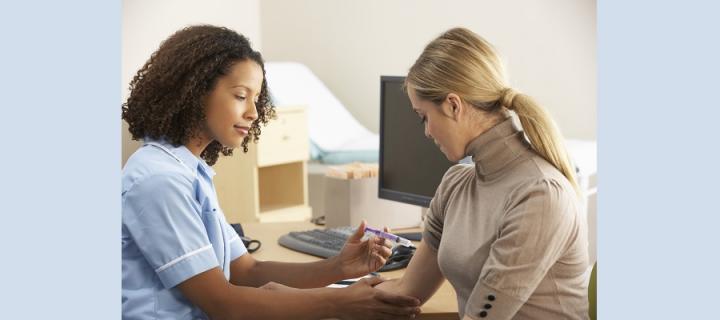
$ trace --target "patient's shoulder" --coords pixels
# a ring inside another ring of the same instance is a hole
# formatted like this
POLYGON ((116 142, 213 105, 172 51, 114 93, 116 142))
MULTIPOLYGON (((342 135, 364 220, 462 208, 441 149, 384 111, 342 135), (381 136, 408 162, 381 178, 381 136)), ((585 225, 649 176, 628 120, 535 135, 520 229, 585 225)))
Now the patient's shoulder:
POLYGON ((475 172, 474 165, 470 164, 456 164, 449 168, 445 174, 443 178, 443 182, 456 182, 474 178, 475 172))
POLYGON ((444 175, 440 184, 438 187, 438 192, 444 194, 451 192, 456 186, 474 178, 474 166, 466 164, 456 164, 449 168, 444 175))

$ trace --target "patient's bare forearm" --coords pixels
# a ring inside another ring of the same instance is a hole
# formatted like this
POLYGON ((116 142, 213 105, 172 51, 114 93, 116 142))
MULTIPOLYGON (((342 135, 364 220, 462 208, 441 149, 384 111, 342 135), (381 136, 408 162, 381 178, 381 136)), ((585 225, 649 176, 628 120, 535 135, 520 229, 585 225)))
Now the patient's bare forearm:
POLYGON ((436 252, 432 251, 425 243, 421 243, 415 253, 402 278, 384 282, 378 285, 377 288, 394 293, 415 297, 424 303, 439 289, 443 282, 444 278, 438 266, 436 252))
POLYGON ((378 289, 389 292, 397 294, 411 296, 419 299, 423 303, 428 299, 421 299, 419 290, 414 290, 415 288, 411 286, 406 285, 402 282, 403 278, 398 278, 396 279, 386 280, 386 281, 376 286, 378 289))
POLYGON ((391 279, 376 285, 376 288, 389 292, 398 294, 402 294, 409 295, 407 291, 408 291, 407 288, 403 288, 400 284, 400 279, 391 279))
POLYGON ((428 301, 438 289, 442 282, 438 283, 407 283, 407 279, 401 278, 397 279, 388 280, 376 286, 378 289, 396 294, 405 295, 417 298, 423 304, 428 301))

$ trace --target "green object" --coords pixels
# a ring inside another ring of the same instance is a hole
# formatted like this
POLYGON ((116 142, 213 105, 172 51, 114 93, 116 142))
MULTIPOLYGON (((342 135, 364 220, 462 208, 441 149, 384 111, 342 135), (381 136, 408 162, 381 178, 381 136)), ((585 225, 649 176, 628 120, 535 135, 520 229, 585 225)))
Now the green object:
POLYGON ((590 320, 596 320, 597 316, 597 261, 593 267, 591 274, 590 281, 588 287, 589 313, 590 320))

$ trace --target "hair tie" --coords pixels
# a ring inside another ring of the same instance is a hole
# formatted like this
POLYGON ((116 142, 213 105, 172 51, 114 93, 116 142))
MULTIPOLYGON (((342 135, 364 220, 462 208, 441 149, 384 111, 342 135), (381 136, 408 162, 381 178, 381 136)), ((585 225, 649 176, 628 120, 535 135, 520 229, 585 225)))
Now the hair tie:
POLYGON ((518 94, 518 92, 511 88, 506 88, 501 91, 500 95, 500 99, 501 105, 509 109, 513 109, 513 103, 515 98, 518 94))

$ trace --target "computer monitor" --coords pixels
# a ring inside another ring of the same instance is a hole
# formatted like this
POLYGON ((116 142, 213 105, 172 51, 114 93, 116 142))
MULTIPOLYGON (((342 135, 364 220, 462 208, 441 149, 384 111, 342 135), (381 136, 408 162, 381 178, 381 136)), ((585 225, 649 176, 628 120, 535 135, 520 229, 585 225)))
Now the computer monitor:
POLYGON ((391 76, 381 76, 380 99, 380 143, 379 166, 379 198, 422 206, 427 208, 444 174, 454 163, 450 162, 434 143, 431 139, 426 138, 424 134, 424 125, 418 116, 412 109, 411 103, 406 93, 402 88, 405 77, 391 76))

